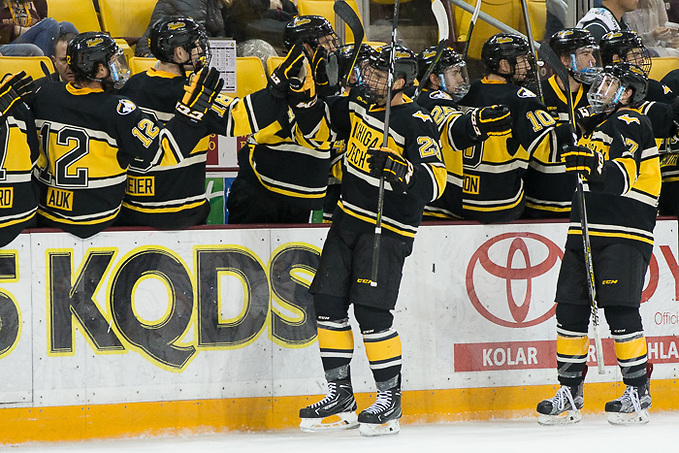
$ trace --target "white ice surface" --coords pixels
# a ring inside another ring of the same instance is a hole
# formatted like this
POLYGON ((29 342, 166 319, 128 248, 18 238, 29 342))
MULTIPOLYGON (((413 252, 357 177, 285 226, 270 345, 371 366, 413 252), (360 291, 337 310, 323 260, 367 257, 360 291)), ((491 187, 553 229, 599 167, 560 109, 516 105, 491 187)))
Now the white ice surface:
POLYGON ((645 426, 610 426, 603 415, 584 415, 581 422, 575 425, 540 427, 534 419, 478 421, 438 424, 402 425, 401 434, 376 438, 362 438, 357 430, 309 434, 294 430, 267 432, 236 432, 173 437, 162 437, 70 443, 34 443, 0 448, 22 453, 52 451, 75 452, 151 452, 175 453, 212 452, 229 453, 236 452, 353 453, 362 452, 385 453, 403 452, 430 453, 439 451, 473 453, 555 453, 562 452, 585 453, 589 452, 604 453, 623 451, 635 451, 653 453, 679 452, 679 412, 651 412, 651 422, 645 426))

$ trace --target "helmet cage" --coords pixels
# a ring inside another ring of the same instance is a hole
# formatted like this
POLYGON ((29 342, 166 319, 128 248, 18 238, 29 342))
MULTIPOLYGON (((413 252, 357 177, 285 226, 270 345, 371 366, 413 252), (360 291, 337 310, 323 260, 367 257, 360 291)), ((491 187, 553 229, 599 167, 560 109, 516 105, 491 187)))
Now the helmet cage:
POLYGON ((149 47, 153 55, 162 62, 176 64, 183 69, 190 65, 192 70, 197 70, 210 64, 211 56, 208 38, 203 28, 192 19, 187 17, 173 17, 159 20, 153 27, 149 41, 149 47), (175 50, 178 46, 189 54, 188 60, 180 62, 175 61, 175 50))
POLYGON ((644 44, 641 38, 637 33, 627 30, 612 32, 608 33, 601 38, 600 45, 601 58, 603 65, 612 65, 619 62, 625 62, 633 64, 639 67, 648 75, 652 66, 652 61, 650 51, 644 44))

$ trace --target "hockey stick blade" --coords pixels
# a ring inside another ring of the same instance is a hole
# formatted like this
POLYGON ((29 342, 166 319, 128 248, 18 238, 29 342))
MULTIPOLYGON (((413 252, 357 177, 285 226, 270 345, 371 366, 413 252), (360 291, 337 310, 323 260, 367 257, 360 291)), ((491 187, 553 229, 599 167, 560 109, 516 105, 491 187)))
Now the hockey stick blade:
POLYGON ((412 99, 417 100, 433 69, 441 58, 443 52, 448 45, 448 39, 450 32, 450 27, 446 10, 442 0, 432 0, 431 9, 437 23, 438 31, 439 41, 434 59, 425 72, 416 89, 412 99))
POLYGON ((350 29, 354 38, 354 45, 352 51, 352 63, 350 69, 345 76, 345 78, 342 82, 342 86, 347 86, 348 79, 350 76, 356 63, 364 37, 364 29, 361 21, 359 17, 346 1, 342 0, 339 0, 334 3, 333 7, 335 12, 346 24, 350 29))

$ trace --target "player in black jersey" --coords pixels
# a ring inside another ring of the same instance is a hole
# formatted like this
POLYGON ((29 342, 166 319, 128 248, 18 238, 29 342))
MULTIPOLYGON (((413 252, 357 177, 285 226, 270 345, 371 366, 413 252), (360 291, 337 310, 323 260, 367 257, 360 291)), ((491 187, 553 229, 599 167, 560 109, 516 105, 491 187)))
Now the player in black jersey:
MULTIPOLYGON (((205 170, 208 142, 207 136, 194 148, 182 148, 178 154, 168 155, 150 169, 140 168, 133 163, 129 168, 124 202, 118 224, 127 225, 146 225, 158 228, 184 228, 203 223, 209 213, 210 206, 205 193, 205 170)), ((174 117, 176 103, 183 97, 186 71, 196 71, 210 63, 209 42, 203 30, 193 19, 186 17, 166 17, 153 24, 149 41, 151 52, 160 61, 155 67, 133 76, 125 84, 120 93, 133 101, 145 112, 164 122, 174 117)), ((285 100, 273 96, 265 89, 241 99, 232 99, 222 95, 216 97, 203 122, 206 132, 228 136, 245 136, 269 125, 281 112, 288 112, 285 100)))
POLYGON ((300 410, 301 426, 303 430, 340 429, 356 426, 357 420, 363 435, 393 434, 399 431, 398 421, 401 416, 401 344, 399 335, 393 328, 393 311, 397 299, 404 261, 411 252, 414 236, 421 220, 424 205, 440 196, 445 186, 446 171, 441 159, 437 130, 429 114, 402 94, 403 89, 412 84, 417 74, 417 60, 412 52, 397 45, 395 51, 393 98, 387 100, 390 45, 370 51, 370 58, 359 65, 359 85, 351 89, 351 95, 329 97, 303 109, 294 109, 299 126, 308 139, 322 142, 346 139, 341 194, 323 250, 319 266, 310 289, 314 296, 320 350, 329 392, 323 400, 300 410), (350 304, 361 330, 366 352, 378 391, 375 403, 361 412, 357 418, 349 368, 353 353, 353 336, 348 313, 350 304), (373 242, 377 215, 379 177, 385 178, 378 285, 371 286, 373 242), (390 101, 390 116, 387 149, 381 149, 385 131, 385 105, 390 101), (339 416, 340 421, 333 423, 325 418, 339 416))
MULTIPOLYGON (((615 345, 615 352, 626 389, 621 397, 606 404, 605 409, 612 424, 647 423, 651 397, 649 391, 650 368, 647 364, 647 347, 639 310, 645 275, 652 252, 657 202, 660 192, 661 180, 658 153, 650 120, 638 110, 646 97, 647 77, 641 68, 627 63, 619 63, 607 67, 590 88, 588 95, 593 110, 606 115, 606 120, 563 153, 567 171, 580 173, 586 178, 585 197, 598 305, 603 308, 615 345)), ((566 248, 558 280, 556 298, 558 379, 561 386, 556 396, 538 403, 539 422, 545 424, 578 422, 583 404, 583 384, 589 352, 588 328, 591 312, 587 283, 581 224, 580 209, 572 209, 566 248)))
POLYGON ((482 143, 464 151, 463 158, 464 179, 463 188, 463 214, 465 218, 485 222, 499 222, 517 219, 523 212, 525 205, 523 177, 533 156, 544 162, 554 161, 557 150, 554 131, 555 121, 534 93, 523 86, 534 82, 535 62, 527 41, 523 37, 500 32, 487 40, 482 49, 482 60, 489 74, 482 79, 473 82, 469 92, 460 102, 461 106, 482 107, 495 104, 502 104, 509 107, 513 122, 511 136, 491 136, 482 143))
MULTIPOLYGON (((534 154, 531 159, 529 169, 525 178, 526 190, 526 207, 524 218, 549 218, 568 217, 571 205, 571 199, 575 189, 576 179, 574 175, 565 173, 565 168, 558 155, 542 155, 534 154)), ((569 89, 572 105, 577 113, 576 118, 589 118, 591 114, 586 94, 592 81, 602 69, 598 44, 587 29, 569 28, 556 33, 549 39, 549 45, 568 70, 569 76, 569 89)), ((543 100, 548 112, 556 119, 556 134, 559 144, 570 144, 573 140, 569 119, 569 107, 562 80, 556 74, 542 81, 543 100)))
POLYGON ((430 65, 434 62, 437 51, 436 46, 432 46, 418 54, 418 79, 422 90, 415 101, 422 107, 430 111, 440 133, 441 149, 447 172, 447 184, 443 195, 438 199, 426 205, 424 210, 425 220, 440 219, 462 219, 463 151, 479 144, 491 135, 498 136, 509 134, 513 122, 508 107, 497 105, 473 109, 466 113, 462 112, 457 104, 469 91, 470 84, 465 62, 451 47, 446 48, 432 70, 427 80, 422 80, 430 65))
POLYGON ((130 75, 122 53, 111 37, 101 32, 87 32, 79 35, 68 44, 67 57, 76 80, 67 84, 44 84, 37 92, 32 105, 41 139, 41 153, 35 175, 41 187, 41 198, 38 212, 41 225, 58 227, 82 238, 92 236, 113 223, 120 210, 126 186, 128 166, 133 162, 140 168, 180 153, 180 149, 192 149, 206 132, 200 124, 221 86, 217 71, 204 70, 193 76, 186 86, 186 95, 176 105, 177 115, 163 127, 152 117, 145 114, 128 98, 112 94, 105 90, 111 87, 120 88, 130 75))
POLYGON ((29 95, 30 79, 23 72, 15 75, 8 74, 0 84, 0 247, 4 247, 16 238, 24 228, 34 226, 39 197, 39 188, 32 180, 31 175, 38 158, 39 150, 33 115, 21 98, 29 95))
MULTIPOLYGON (((659 81, 649 79, 649 87, 645 102, 642 106, 642 112, 648 116, 653 126, 657 144, 661 153, 665 153, 661 160, 661 170, 663 177, 663 185, 659 204, 661 215, 679 215, 679 209, 679 163, 675 154, 671 153, 673 147, 676 148, 677 136, 677 125, 679 121, 679 100, 671 88, 659 81)), ((617 61, 625 61, 642 66, 648 75, 652 62, 649 52, 638 35, 630 31, 626 32, 610 33, 602 37, 602 58, 605 64, 611 64, 617 61)))
MULTIPOLYGON (((309 223, 311 211, 322 208, 327 188, 330 159, 330 144, 326 143, 316 149, 296 140, 292 132, 294 120, 286 112, 282 112, 273 124, 250 136, 247 142, 238 152, 239 172, 231 187, 227 203, 230 224, 257 223, 309 223)), ((291 53, 297 43, 303 46, 307 61, 311 61, 318 48, 322 47, 331 53, 337 49, 337 37, 328 20, 319 16, 298 16, 287 24, 284 33, 284 43, 291 53)), ((269 87, 276 87, 275 72, 269 87)), ((306 68, 310 71, 310 67, 305 63, 306 68)))

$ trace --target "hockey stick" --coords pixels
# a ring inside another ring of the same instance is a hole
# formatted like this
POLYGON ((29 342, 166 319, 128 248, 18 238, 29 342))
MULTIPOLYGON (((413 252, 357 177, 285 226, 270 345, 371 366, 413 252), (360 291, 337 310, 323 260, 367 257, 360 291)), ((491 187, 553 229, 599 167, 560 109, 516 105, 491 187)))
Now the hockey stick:
MULTIPOLYGON (((599 374, 604 374, 604 361, 597 301, 591 248, 587 217, 585 197, 582 177, 578 173, 577 180, 577 189, 580 213, 581 213, 581 225, 583 241, 583 247, 585 258, 585 264, 589 296, 592 310, 592 318, 596 351, 597 366, 599 374)), ((567 100, 569 112, 569 120, 574 145, 576 142, 575 129, 577 126, 575 120, 575 116, 570 87, 568 71, 559 58, 546 43, 541 48, 541 55, 545 62, 549 64, 562 82, 564 87, 564 94, 567 100)))
POLYGON ((427 82, 430 75, 440 59, 444 51, 449 44, 450 25, 448 21, 448 16, 442 0, 432 0, 431 8, 438 26, 438 33, 439 41, 434 59, 427 69, 419 83, 412 99, 417 100, 424 86, 427 82))
MULTIPOLYGON (((534 57, 535 61, 535 67, 537 91, 540 100, 544 105, 544 96, 543 91, 541 86, 540 73, 540 67, 538 63, 538 56, 536 50, 535 42, 533 38, 532 27, 530 20, 528 7, 527 0, 521 0, 521 2, 524 18, 526 25, 526 29, 528 37, 528 41, 530 50, 534 57)), ((567 82, 566 81, 566 86, 569 86, 567 82)))
POLYGON ((463 60, 466 60, 468 52, 470 42, 473 30, 476 22, 479 16, 482 0, 477 0, 471 19, 469 27, 467 33, 465 44, 463 51, 463 60))
POLYGON ((359 17, 346 1, 342 0, 337 0, 333 6, 335 12, 346 24, 350 29, 354 38, 354 45, 352 51, 352 63, 342 83, 342 86, 346 87, 349 78, 357 61, 362 43, 364 38, 364 29, 361 21, 359 17))
MULTIPOLYGON (((382 147, 386 148, 388 144, 390 115, 391 109, 392 88, 394 81, 395 71, 396 37, 399 12, 399 0, 394 0, 394 14, 392 28, 390 60, 387 82, 387 95, 385 109, 384 129, 382 147)), ((377 288, 378 263, 380 252, 381 233, 384 198, 384 186, 385 180, 383 175, 379 178, 378 196, 378 200, 372 261, 372 272, 370 285, 377 288)))

